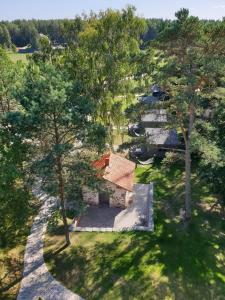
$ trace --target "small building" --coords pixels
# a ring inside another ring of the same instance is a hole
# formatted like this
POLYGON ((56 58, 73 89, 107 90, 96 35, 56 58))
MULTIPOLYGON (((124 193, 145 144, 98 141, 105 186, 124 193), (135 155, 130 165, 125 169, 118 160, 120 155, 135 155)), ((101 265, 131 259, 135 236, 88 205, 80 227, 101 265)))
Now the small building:
POLYGON ((147 150, 148 154, 152 157, 152 156, 163 157, 165 154, 165 152, 171 149, 176 149, 179 145, 178 137, 177 133, 175 129, 165 129, 165 127, 168 122, 167 115, 167 111, 164 109, 152 109, 142 116, 141 120, 141 124, 145 131, 147 150))
POLYGON ((131 124, 128 125, 128 134, 132 136, 140 136, 145 134, 145 129, 148 128, 161 128, 165 126, 167 122, 167 114, 165 109, 151 109, 143 115, 142 115, 139 123, 131 124))
POLYGON ((91 190, 87 188, 83 188, 83 199, 85 203, 92 205, 97 205, 104 206, 125 208, 129 206, 133 201, 134 172, 136 167, 135 163, 119 155, 110 153, 104 155, 98 160, 93 163, 93 165, 96 169, 100 171, 103 181, 101 188, 101 192, 95 190, 91 190))
POLYGON ((166 151, 175 150, 181 147, 181 145, 179 142, 177 133, 175 129, 165 129, 168 122, 167 112, 166 109, 152 109, 147 111, 141 117, 140 123, 132 125, 127 129, 130 135, 134 132, 133 136, 145 136, 145 142, 138 146, 140 147, 134 146, 129 151, 131 157, 138 160, 139 163, 148 161, 154 157, 164 157, 166 151))

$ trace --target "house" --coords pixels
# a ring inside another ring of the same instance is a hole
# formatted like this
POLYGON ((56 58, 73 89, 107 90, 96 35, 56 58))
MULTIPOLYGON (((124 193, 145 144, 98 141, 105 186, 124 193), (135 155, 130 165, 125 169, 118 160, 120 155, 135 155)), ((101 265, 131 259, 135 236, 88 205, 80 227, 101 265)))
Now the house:
POLYGON ((145 136, 145 142, 138 146, 134 146, 130 149, 129 153, 131 158, 136 159, 140 162, 148 161, 154 157, 164 157, 166 151, 176 149, 182 146, 181 145, 178 140, 178 136, 175 129, 166 129, 165 127, 168 122, 167 113, 166 109, 151 109, 141 116, 140 123, 130 126, 129 132, 136 133, 132 135, 139 136, 145 136))
POLYGON ((178 137, 177 133, 175 129, 166 129, 165 126, 167 123, 167 113, 165 109, 153 109, 149 111, 149 112, 142 116, 142 125, 145 129, 146 142, 147 146, 148 152, 150 156, 154 156, 163 157, 166 151, 168 150, 177 148, 179 145, 178 137))
POLYGON ((151 109, 143 115, 142 114, 141 119, 139 123, 131 124, 128 125, 128 134, 132 136, 140 136, 145 134, 145 128, 160 128, 164 126, 167 122, 167 114, 165 109, 151 109))
POLYGON ((114 207, 126 208, 132 203, 133 199, 133 195, 134 173, 136 165, 132 162, 125 158, 113 153, 109 153, 104 155, 98 160, 93 163, 93 165, 96 169, 100 171, 103 181, 101 188, 101 192, 95 190, 91 190, 87 188, 83 188, 83 199, 85 203, 92 205, 96 205, 114 207))

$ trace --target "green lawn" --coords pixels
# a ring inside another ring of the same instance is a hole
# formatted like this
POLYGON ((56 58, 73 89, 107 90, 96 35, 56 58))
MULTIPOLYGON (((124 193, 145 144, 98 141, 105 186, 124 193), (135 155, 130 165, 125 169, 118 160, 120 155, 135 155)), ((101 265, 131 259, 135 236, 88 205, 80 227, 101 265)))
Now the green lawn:
MULTIPOLYGON (((22 277, 23 265, 23 261, 24 251, 26 243, 26 238, 24 235, 24 238, 22 238, 21 242, 14 246, 15 247, 4 249, 0 249, 0 298, 1 300, 12 299, 16 299, 16 296, 19 290, 20 282, 22 277)), ((29 231, 25 232, 28 236, 29 232, 29 231)))
POLYGON ((27 63, 28 62, 27 58, 28 57, 26 56, 30 54, 23 53, 19 53, 9 52, 8 54, 10 58, 13 62, 22 61, 23 63, 27 63))
MULTIPOLYGON (((17 296, 20 286, 20 282, 22 278, 24 253, 27 239, 27 237, 29 234, 31 225, 33 221, 34 216, 36 215, 40 205, 35 199, 31 204, 31 208, 30 215, 28 222, 17 232, 16 237, 12 242, 10 246, 4 248, 0 248, 0 300, 15 300, 17 296)), ((7 233, 10 235, 10 232, 7 233)))
POLYGON ((72 246, 63 250, 64 239, 60 228, 58 234, 46 236, 45 255, 49 268, 54 276, 69 288, 86 299, 105 299, 109 300, 126 299, 191 299, 225 299, 225 225, 218 211, 209 212, 208 207, 214 199, 204 183, 199 181, 194 173, 193 178, 193 206, 194 216, 189 228, 185 228, 179 220, 179 210, 183 202, 183 186, 182 182, 183 174, 182 167, 178 165, 169 168, 164 168, 158 164, 152 167, 137 167, 136 176, 138 182, 146 183, 150 181, 155 181, 154 197, 155 197, 154 209, 155 233, 142 232, 122 233, 72 233, 72 246))

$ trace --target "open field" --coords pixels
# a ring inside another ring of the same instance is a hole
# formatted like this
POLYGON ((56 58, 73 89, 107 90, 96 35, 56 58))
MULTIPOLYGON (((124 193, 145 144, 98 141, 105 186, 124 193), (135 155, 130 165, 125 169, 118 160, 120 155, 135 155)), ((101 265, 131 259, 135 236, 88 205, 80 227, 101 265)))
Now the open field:
POLYGON ((155 233, 134 232, 130 233, 71 233, 72 246, 63 250, 64 240, 61 227, 55 235, 46 235, 45 257, 52 274, 66 286, 86 299, 133 299, 225 299, 225 224, 219 211, 208 212, 209 206, 214 199, 204 182, 199 181, 194 173, 193 178, 193 203, 194 217, 188 229, 179 221, 179 210, 183 203, 183 171, 181 165, 176 165, 170 168, 163 167, 159 164, 152 167, 138 167, 136 171, 136 178, 138 182, 146 183, 150 181, 155 181, 154 204, 155 233))
POLYGON ((13 62, 22 61, 23 63, 27 63, 27 55, 28 55, 30 54, 20 53, 9 52, 8 54, 10 58, 13 62))

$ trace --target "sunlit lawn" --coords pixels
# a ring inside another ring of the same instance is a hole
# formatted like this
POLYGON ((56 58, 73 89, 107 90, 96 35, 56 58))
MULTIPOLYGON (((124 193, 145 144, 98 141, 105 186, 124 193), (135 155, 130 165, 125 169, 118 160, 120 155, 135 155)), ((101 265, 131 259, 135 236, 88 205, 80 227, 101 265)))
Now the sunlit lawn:
POLYGON ((64 243, 64 239, 60 228, 58 234, 46 236, 46 258, 49 267, 54 276, 72 290, 86 299, 170 299, 225 299, 225 225, 219 212, 215 211, 211 212, 207 211, 208 207, 214 199, 203 182, 199 182, 197 176, 193 175, 193 207, 194 215, 193 220, 187 230, 179 219, 179 210, 183 203, 182 167, 178 165, 171 168, 163 168, 158 164, 152 167, 137 167, 136 176, 138 182, 146 183, 153 180, 155 184, 154 195, 154 209, 155 233, 140 232, 124 233, 71 233, 72 246, 61 251, 60 250, 64 243))
POLYGON ((16 299, 16 296, 18 292, 23 269, 23 261, 24 251, 26 242, 26 238, 25 241, 23 241, 19 244, 10 249, 0 249, 0 298, 1 300, 12 299, 16 299))
POLYGON ((22 61, 23 63, 27 63, 28 59, 27 61, 27 55, 28 55, 30 54, 23 53, 19 53, 9 52, 8 54, 10 58, 13 62, 22 61))

